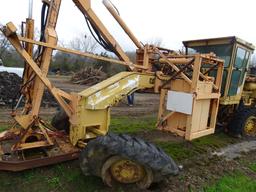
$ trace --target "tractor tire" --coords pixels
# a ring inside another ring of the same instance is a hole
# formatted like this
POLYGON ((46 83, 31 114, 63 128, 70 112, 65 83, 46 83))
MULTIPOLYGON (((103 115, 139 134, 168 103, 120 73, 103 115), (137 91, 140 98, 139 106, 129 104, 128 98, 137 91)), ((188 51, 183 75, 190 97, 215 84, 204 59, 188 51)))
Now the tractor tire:
POLYGON ((256 108, 251 108, 253 107, 248 108, 244 107, 239 110, 236 113, 231 120, 231 121, 228 126, 228 130, 230 134, 237 137, 246 136, 251 136, 255 137, 256 135, 256 108))
POLYGON ((69 118, 65 112, 64 110, 60 109, 54 116, 51 121, 51 125, 58 130, 62 131, 66 131, 64 132, 69 133, 70 124, 69 119, 69 118))
MULTIPOLYGON (((175 162, 161 149, 152 144, 146 142, 141 139, 133 137, 123 134, 114 134, 110 133, 105 136, 101 136, 89 142, 85 149, 81 152, 80 157, 80 166, 82 170, 85 175, 92 175, 97 176, 102 178, 107 185, 112 186, 111 181, 117 179, 109 178, 104 178, 105 170, 103 170, 112 166, 107 164, 112 160, 120 158, 139 164, 144 169, 145 175, 144 181, 136 182, 140 188, 148 188, 152 182, 158 182, 171 175, 178 175, 179 169, 175 162)), ((119 183, 123 183, 122 182, 118 181, 119 183)), ((130 183, 128 182, 123 182, 124 183, 130 183)))

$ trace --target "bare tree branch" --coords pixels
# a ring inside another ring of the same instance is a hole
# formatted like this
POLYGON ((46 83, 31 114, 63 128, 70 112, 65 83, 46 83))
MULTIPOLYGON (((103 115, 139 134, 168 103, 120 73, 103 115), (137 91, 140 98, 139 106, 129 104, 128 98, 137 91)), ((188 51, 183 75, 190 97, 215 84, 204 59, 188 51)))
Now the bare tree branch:
POLYGON ((74 49, 85 52, 92 52, 96 51, 99 46, 95 40, 90 36, 85 36, 81 34, 82 35, 77 36, 77 37, 70 41, 69 46, 70 47, 73 49, 74 49))
POLYGON ((163 47, 163 40, 160 38, 153 38, 151 39, 146 41, 146 45, 147 44, 153 45, 159 47, 163 47))
POLYGON ((10 46, 9 42, 1 33, 0 36, 0 57, 1 59, 6 52, 10 46))

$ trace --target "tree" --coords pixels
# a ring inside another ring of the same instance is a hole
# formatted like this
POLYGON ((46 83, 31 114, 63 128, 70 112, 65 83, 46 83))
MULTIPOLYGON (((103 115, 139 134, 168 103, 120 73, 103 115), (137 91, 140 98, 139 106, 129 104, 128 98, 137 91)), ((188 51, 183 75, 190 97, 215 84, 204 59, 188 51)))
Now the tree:
POLYGON ((131 61, 131 62, 135 63, 136 61, 136 52, 134 51, 127 51, 126 54, 129 58, 131 61))
POLYGON ((146 44, 155 45, 153 46, 159 47, 163 47, 164 46, 163 42, 161 38, 153 38, 151 39, 146 41, 146 44))
POLYGON ((9 42, 8 41, 2 33, 0 33, 0 59, 3 59, 4 54, 5 54, 10 46, 9 42))
MULTIPOLYGON (((51 67, 52 70, 61 69, 59 70, 67 72, 72 71, 77 71, 86 66, 87 66, 91 65, 92 61, 91 59, 76 55, 72 54, 64 53, 59 51, 54 55, 53 60, 51 67)), ((83 52, 89 52, 91 53, 96 51, 98 47, 98 45, 96 41, 90 36, 84 36, 80 34, 69 42, 66 46, 66 47, 83 52)), ((64 46, 64 44, 62 41, 62 46, 64 46)))
POLYGON ((85 52, 89 52, 91 53, 95 52, 98 48, 99 46, 97 42, 90 36, 85 35, 84 37, 81 33, 80 35, 76 37, 68 43, 70 44, 67 46, 73 49, 85 52))
POLYGON ((1 58, 5 66, 18 67, 22 67, 24 66, 24 62, 23 61, 16 51, 11 45, 5 36, 1 33, 0 34, 0 60, 1 58))

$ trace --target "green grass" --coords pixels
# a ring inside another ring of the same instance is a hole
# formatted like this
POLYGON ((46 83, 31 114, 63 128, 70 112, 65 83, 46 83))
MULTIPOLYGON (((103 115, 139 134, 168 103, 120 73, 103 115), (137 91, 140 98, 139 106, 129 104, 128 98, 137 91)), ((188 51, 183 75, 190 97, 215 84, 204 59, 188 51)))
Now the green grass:
POLYGON ((202 191, 204 192, 252 192, 256 191, 256 181, 253 179, 239 172, 236 172, 229 175, 227 175, 222 178, 213 186, 207 188, 202 191))
POLYGON ((175 160, 180 160, 190 158, 197 155, 208 152, 206 151, 210 149, 214 150, 218 148, 223 147, 235 141, 235 139, 228 136, 225 134, 221 133, 219 134, 211 135, 197 139, 191 142, 187 141, 173 142, 157 142, 156 144, 160 147, 169 155, 175 160))
MULTIPOLYGON (((72 191, 76 192, 80 192, 115 191, 123 191, 123 189, 119 187, 116 189, 111 189, 107 187, 103 184, 101 179, 97 177, 85 177, 82 173, 79 166, 77 161, 74 161, 52 166, 29 170, 23 172, 17 173, 0 172, 0 192, 10 191, 17 192, 35 191, 40 192, 56 191, 67 192, 72 191)), ((124 117, 120 117, 116 118, 113 118, 111 122, 110 130, 116 133, 133 133, 141 131, 150 130, 154 129, 155 125, 155 118, 151 117, 142 118, 124 117)), ((9 127, 1 124, 0 131, 3 131, 9 127)))
MULTIPOLYGON (((185 141, 178 141, 162 142, 160 141, 155 144, 162 148, 163 148, 167 154, 173 157, 172 158, 176 160, 180 160, 188 158, 207 151, 208 147, 215 148, 219 148, 224 146, 230 143, 234 140, 225 134, 218 134, 216 135, 212 135, 195 140, 191 142, 185 141)), ((117 133, 126 133, 130 134, 135 133, 142 131, 151 131, 155 129, 156 121, 156 117, 146 117, 142 118, 136 117, 115 117, 111 120, 110 131, 117 133)))
POLYGON ((110 131, 117 133, 133 133, 141 131, 145 131, 145 130, 149 131, 155 129, 156 122, 156 118, 154 117, 136 118, 138 117, 115 117, 111 119, 110 131))
POLYGON ((156 144, 156 145, 163 149, 165 152, 175 160, 179 160, 186 159, 195 155, 196 155, 196 152, 193 148, 192 150, 186 147, 186 143, 182 142, 183 143, 172 143, 160 142, 156 144))
POLYGON ((252 171, 256 172, 256 163, 253 163, 249 165, 249 167, 252 171))
MULTIPOLYGON (((84 191, 88 192, 105 191, 127 191, 126 188, 121 188, 111 189, 104 186, 100 178, 94 177, 86 177, 82 174, 77 161, 76 161, 26 171, 18 173, 0 172, 0 192, 8 191, 13 192, 20 191, 18 192, 33 191, 41 192, 52 191, 61 191, 65 192, 72 191, 77 192, 84 191)), ((191 142, 182 140, 163 142, 157 141, 157 145, 161 147, 171 156, 176 160, 188 159, 192 157, 207 151, 210 148, 216 148, 221 147, 233 142, 233 139, 224 134, 219 134, 215 135, 212 135, 195 140, 191 142)), ((155 117, 115 117, 111 119, 110 131, 117 133, 126 133, 131 134, 139 132, 149 131, 149 132, 155 129, 156 119, 155 117)), ((224 177, 215 185, 204 190, 207 192, 228 191, 229 187, 235 186, 235 188, 230 188, 235 190, 242 186, 248 191, 251 189, 255 189, 255 182, 241 174, 232 174, 224 177)), ((0 125, 0 131, 5 130, 9 126, 0 125)), ((249 167, 253 170, 256 170, 256 165, 253 164, 249 167)))
POLYGON ((218 148, 226 146, 228 144, 236 142, 238 140, 235 138, 230 137, 226 134, 222 133, 219 133, 215 134, 203 137, 192 141, 193 146, 197 147, 198 148, 202 148, 204 149, 210 147, 214 148, 218 148))
POLYGON ((34 191, 40 192, 57 191, 69 192, 70 191, 81 192, 85 191, 87 192, 104 191, 106 187, 102 183, 100 178, 94 177, 85 177, 82 173, 78 165, 70 163, 64 163, 58 165, 47 167, 30 170, 24 171, 25 172, 16 173, 0 172, 0 192, 15 192, 18 190, 19 192, 34 191))
POLYGON ((7 125, 0 125, 0 132, 4 131, 10 127, 7 125))

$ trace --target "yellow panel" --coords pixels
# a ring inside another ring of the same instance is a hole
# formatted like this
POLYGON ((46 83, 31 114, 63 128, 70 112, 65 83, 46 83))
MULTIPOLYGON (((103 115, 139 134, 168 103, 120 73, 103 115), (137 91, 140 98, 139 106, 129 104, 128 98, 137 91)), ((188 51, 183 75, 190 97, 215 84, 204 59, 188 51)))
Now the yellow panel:
POLYGON ((122 98, 127 96, 127 94, 131 93, 139 89, 148 88, 154 88, 155 76, 150 74, 145 74, 133 72, 122 72, 102 82, 83 91, 78 94, 81 98, 76 109, 76 112, 71 118, 72 125, 70 134, 70 138, 73 145, 75 145, 79 140, 90 139, 95 137, 99 135, 105 135, 108 131, 110 120, 110 107, 119 102, 122 98))

